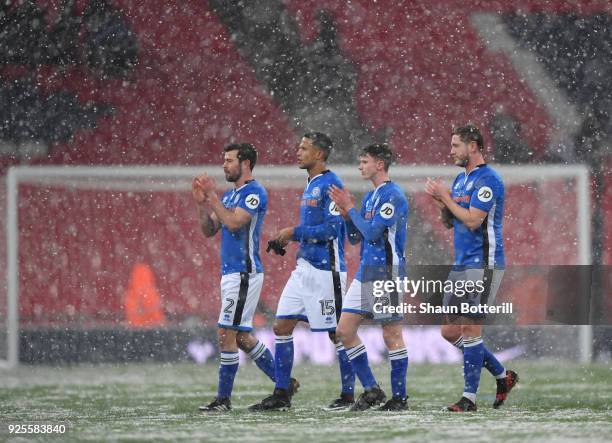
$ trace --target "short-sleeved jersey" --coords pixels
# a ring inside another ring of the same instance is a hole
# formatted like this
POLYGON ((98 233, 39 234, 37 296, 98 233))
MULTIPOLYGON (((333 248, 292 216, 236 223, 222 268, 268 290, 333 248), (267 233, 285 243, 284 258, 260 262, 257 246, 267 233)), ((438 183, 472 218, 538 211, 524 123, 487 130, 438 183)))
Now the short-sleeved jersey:
POLYGON ((345 225, 338 209, 327 193, 332 184, 342 189, 342 183, 337 175, 327 170, 309 180, 301 196, 300 209, 300 224, 294 228, 294 234, 293 239, 300 242, 300 246, 297 257, 305 259, 317 269, 345 272, 346 268, 344 257, 344 244, 346 233, 345 225))
POLYGON ((236 231, 232 232, 226 226, 222 224, 221 241, 221 255, 222 275, 239 272, 262 273, 263 269, 259 254, 259 245, 261 229, 267 209, 267 192, 256 180, 250 180, 239 188, 226 191, 222 197, 222 204, 228 209, 242 208, 252 216, 251 220, 236 231))
POLYGON ((359 281, 369 281, 383 279, 390 279, 403 276, 405 269, 405 248, 407 232, 407 224, 409 208, 408 202, 401 188, 396 184, 390 181, 386 181, 364 196, 359 215, 353 209, 348 213, 352 220, 348 222, 349 233, 355 232, 354 228, 358 230, 361 237, 361 258, 359 268, 355 278, 359 281), (361 220, 357 220, 356 216, 360 216, 361 220))
POLYGON ((478 166, 468 174, 464 172, 457 176, 452 186, 451 195, 454 201, 464 208, 474 207, 488 213, 483 222, 476 230, 471 230, 462 222, 454 218, 454 236, 455 268, 475 268, 504 269, 505 263, 502 229, 505 191, 503 182, 498 173, 486 164, 478 166))

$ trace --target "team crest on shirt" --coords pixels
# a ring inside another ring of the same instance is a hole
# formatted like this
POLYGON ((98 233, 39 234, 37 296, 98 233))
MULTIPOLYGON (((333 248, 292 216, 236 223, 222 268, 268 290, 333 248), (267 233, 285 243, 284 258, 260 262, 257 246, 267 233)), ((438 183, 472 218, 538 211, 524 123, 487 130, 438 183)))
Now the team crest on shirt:
POLYGON ((395 209, 393 204, 392 204, 388 202, 384 204, 383 204, 379 212, 382 218, 389 220, 394 214, 395 209))
POLYGON ((490 201, 493 197, 493 193, 491 188, 487 186, 484 186, 479 189, 477 194, 478 198, 480 201, 485 203, 490 201))
POLYGON ((245 199, 245 204, 249 209, 253 210, 257 208, 259 206, 260 202, 259 196, 256 194, 249 194, 245 199))
POLYGON ((336 204, 332 201, 329 205, 329 213, 334 216, 339 216, 340 214, 340 213, 339 209, 336 204))
POLYGON ((319 197, 320 193, 320 188, 318 187, 314 187, 311 192, 312 197, 316 198, 319 197))
POLYGON ((232 204, 237 205, 238 201, 239 201, 240 195, 238 194, 234 197, 233 202, 234 203, 232 204))
POLYGON ((471 189, 473 186, 473 181, 471 181, 467 184, 466 189, 466 191, 472 190, 471 189))

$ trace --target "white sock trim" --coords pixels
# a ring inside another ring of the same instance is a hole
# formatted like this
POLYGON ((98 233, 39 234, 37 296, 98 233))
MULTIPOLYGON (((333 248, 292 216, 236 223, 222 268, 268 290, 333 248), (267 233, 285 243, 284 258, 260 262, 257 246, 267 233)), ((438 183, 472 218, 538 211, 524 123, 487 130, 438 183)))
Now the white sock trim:
POLYGON ((238 352, 221 352, 220 355, 220 364, 223 365, 231 365, 238 364, 239 362, 239 357, 238 352))
POLYGON ((352 360, 365 353, 366 353, 365 345, 361 344, 360 345, 350 348, 346 350, 348 358, 352 360))
POLYGON ((266 347, 261 341, 258 341, 256 345, 249 351, 248 355, 254 360, 256 360, 262 356, 265 352, 267 348, 266 347))
POLYGON ((476 393, 473 393, 463 392, 463 397, 465 397, 467 398, 474 403, 476 403, 476 393))
POLYGON ((464 348, 471 347, 479 345, 483 343, 483 341, 481 337, 472 337, 474 338, 465 339, 465 337, 463 342, 464 348))
POLYGON ((391 351, 389 353, 389 360, 392 361, 396 360, 407 359, 408 357, 407 350, 406 348, 402 348, 397 350, 391 351))
POLYGON ((277 344, 284 343, 288 343, 293 341, 293 339, 292 335, 288 335, 290 336, 276 336, 275 339, 275 343, 277 344))

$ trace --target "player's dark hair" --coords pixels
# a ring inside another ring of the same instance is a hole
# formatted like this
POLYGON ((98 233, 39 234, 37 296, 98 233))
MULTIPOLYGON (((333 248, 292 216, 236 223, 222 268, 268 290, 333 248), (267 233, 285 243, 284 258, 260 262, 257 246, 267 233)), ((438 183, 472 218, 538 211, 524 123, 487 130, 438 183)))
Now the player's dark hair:
POLYGON ((252 144, 248 143, 234 143, 228 145, 224 148, 224 152, 228 152, 236 150, 238 151, 237 157, 239 161, 249 160, 250 164, 250 168, 251 172, 254 168, 257 160, 257 151, 252 144))
POLYGON ((331 152, 333 145, 331 138, 327 134, 320 132, 311 131, 304 134, 303 137, 311 140, 313 145, 324 152, 325 154, 324 160, 327 160, 331 152))
POLYGON ((371 144, 362 149, 359 156, 371 155, 370 156, 376 159, 384 162, 384 168, 387 172, 394 159, 394 155, 389 145, 385 143, 379 144, 371 144))
POLYGON ((480 131, 476 126, 469 124, 465 126, 455 127, 452 131, 452 135, 458 135, 462 142, 467 143, 472 142, 476 142, 478 148, 482 153, 484 150, 484 143, 482 135, 480 131))

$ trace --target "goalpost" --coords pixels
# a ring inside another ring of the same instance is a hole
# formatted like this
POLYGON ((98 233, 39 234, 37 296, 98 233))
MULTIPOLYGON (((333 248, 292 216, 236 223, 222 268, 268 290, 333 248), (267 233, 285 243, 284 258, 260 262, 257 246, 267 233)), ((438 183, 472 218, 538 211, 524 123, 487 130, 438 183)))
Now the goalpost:
MULTIPOLYGON (((20 307, 20 273, 24 264, 19 262, 28 260, 27 251, 20 250, 20 236, 27 234, 27 228, 20 223, 20 211, 27 211, 29 204, 27 198, 36 198, 35 192, 24 196, 23 186, 41 189, 51 188, 64 192, 82 192, 93 190, 121 196, 124 192, 153 194, 159 192, 184 193, 189 192, 192 177, 205 172, 216 178, 219 185, 225 185, 222 169, 218 166, 188 167, 159 166, 143 167, 114 166, 110 167, 62 166, 21 167, 10 168, 6 177, 6 294, 0 294, 0 368, 13 368, 19 363, 20 307)), ((506 187, 519 184, 537 187, 548 182, 571 183, 571 188, 576 196, 575 212, 568 217, 575 217, 575 232, 576 238, 575 265, 591 265, 591 228, 589 170, 584 165, 511 166, 493 165, 503 177, 506 187)), ((392 179, 402 186, 408 195, 422 191, 426 177, 440 177, 448 182, 454 178, 459 171, 457 167, 423 166, 407 166, 399 165, 392 168, 392 179)), ((255 171, 256 178, 270 191, 302 188, 305 180, 304 173, 293 166, 258 166, 255 171)), ((356 166, 333 166, 333 170, 341 177, 347 187, 355 192, 368 191, 370 184, 362 180, 356 166)), ((579 326, 580 361, 587 362, 592 358, 592 326, 579 326)))

